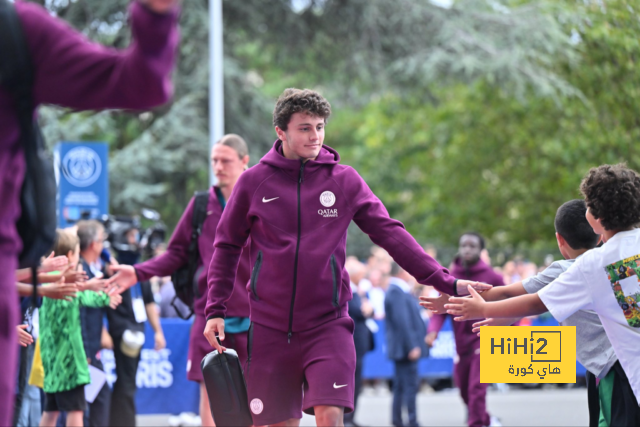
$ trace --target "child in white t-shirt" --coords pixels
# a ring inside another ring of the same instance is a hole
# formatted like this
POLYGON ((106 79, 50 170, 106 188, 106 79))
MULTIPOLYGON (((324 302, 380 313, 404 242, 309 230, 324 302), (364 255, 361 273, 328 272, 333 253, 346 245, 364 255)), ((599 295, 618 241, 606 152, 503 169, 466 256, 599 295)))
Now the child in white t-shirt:
POLYGON ((450 303, 445 306, 450 314, 456 315, 457 321, 480 318, 513 317, 534 315, 549 311, 559 323, 579 310, 593 310, 598 314, 619 360, 614 367, 616 378, 612 404, 611 425, 640 425, 640 229, 634 228, 640 221, 640 175, 622 164, 613 166, 605 165, 591 169, 582 182, 580 188, 588 208, 586 217, 596 234, 601 234, 606 243, 602 247, 593 249, 587 252, 553 282, 537 293, 531 294, 496 302, 485 302, 479 294, 471 290, 472 298, 451 298, 450 303))

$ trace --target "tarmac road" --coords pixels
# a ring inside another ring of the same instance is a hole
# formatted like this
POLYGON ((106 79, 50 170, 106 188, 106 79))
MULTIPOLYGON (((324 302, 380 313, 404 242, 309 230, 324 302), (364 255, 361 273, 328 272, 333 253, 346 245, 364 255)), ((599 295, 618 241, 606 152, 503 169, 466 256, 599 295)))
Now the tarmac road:
MULTIPOLYGON (((504 426, 588 426, 587 392, 585 388, 573 389, 511 390, 505 392, 489 391, 488 404, 490 413, 499 417, 504 426)), ((466 409, 456 389, 452 389, 440 392, 423 392, 418 395, 418 421, 423 426, 465 426, 466 409)), ((391 422, 391 394, 387 392, 377 393, 370 389, 361 396, 356 416, 356 422, 363 426, 389 426, 391 422)), ((168 426, 168 415, 138 416, 138 426, 168 426)), ((315 417, 305 415, 300 426, 315 426, 315 417)))

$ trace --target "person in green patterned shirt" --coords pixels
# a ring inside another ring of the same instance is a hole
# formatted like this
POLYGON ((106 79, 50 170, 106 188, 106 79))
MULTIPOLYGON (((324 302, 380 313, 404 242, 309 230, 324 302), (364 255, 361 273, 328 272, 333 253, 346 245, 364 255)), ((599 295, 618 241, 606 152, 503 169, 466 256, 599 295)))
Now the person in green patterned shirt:
MULTIPOLYGON (((67 426, 82 426, 85 406, 84 386, 90 383, 90 376, 82 339, 80 321, 80 306, 97 307, 115 307, 122 301, 120 296, 109 296, 103 292, 85 290, 76 293, 75 297, 68 300, 62 299, 56 300, 44 297, 40 314, 40 334, 41 356, 45 375, 44 379, 45 405, 40 426, 55 426, 60 411, 67 411, 67 426)), ((79 260, 79 241, 77 235, 63 230, 57 230, 55 249, 55 255, 66 255, 72 268, 76 268, 79 260)))

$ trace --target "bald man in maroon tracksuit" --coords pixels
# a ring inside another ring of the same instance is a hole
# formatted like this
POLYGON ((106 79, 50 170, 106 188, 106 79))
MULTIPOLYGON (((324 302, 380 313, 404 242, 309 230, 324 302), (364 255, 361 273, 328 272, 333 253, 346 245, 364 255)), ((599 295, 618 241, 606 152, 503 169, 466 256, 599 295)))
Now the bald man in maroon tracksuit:
MULTIPOLYGON (((472 331, 475 320, 470 321, 453 322, 453 326, 457 352, 459 360, 454 369, 454 378, 464 402, 468 408, 468 426, 475 427, 498 425, 495 417, 491 417, 486 409, 486 395, 488 384, 480 383, 480 337, 472 331)), ((459 255, 454 261, 451 271, 458 278, 486 283, 496 286, 503 286, 504 282, 502 276, 493 271, 492 267, 480 259, 480 255, 485 246, 484 239, 476 233, 468 233, 461 236, 459 243, 459 255)), ((431 343, 435 340, 447 316, 442 314, 435 314, 431 319, 428 330, 427 340, 431 343)))

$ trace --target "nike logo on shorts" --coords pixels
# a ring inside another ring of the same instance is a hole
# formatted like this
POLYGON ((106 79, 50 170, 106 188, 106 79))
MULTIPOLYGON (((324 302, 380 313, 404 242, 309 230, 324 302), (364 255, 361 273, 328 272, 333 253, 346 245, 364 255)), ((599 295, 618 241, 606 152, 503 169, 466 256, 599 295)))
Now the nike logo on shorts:
POLYGON ((271 199, 266 199, 264 196, 262 200, 263 203, 267 203, 275 200, 279 198, 280 197, 276 197, 271 199))
POLYGON ((333 387, 334 389, 338 389, 344 387, 348 386, 346 385, 348 384, 340 385, 336 385, 336 384, 334 381, 333 387))

